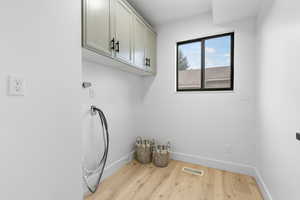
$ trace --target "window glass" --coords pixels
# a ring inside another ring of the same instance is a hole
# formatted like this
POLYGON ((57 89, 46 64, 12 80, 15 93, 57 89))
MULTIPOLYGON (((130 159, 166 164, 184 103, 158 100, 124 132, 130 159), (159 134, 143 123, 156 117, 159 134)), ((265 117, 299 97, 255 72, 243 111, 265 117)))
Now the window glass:
POLYGON ((211 39, 209 39, 205 41, 205 88, 229 88, 231 85, 231 37, 229 36, 224 36, 226 37, 222 37, 211 39))
POLYGON ((183 89, 197 89, 201 88, 201 42, 193 42, 191 43, 190 43, 178 45, 178 57, 177 61, 178 71, 178 88, 183 89))

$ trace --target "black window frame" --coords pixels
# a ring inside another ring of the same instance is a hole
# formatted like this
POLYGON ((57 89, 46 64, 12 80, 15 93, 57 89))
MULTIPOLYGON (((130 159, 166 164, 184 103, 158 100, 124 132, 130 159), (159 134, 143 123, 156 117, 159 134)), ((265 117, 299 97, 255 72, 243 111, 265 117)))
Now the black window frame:
POLYGON ((227 33, 209 36, 195 39, 177 42, 176 47, 176 90, 177 92, 196 91, 233 91, 234 89, 234 32, 229 32, 231 33, 227 33), (209 39, 219 38, 225 36, 230 36, 231 38, 231 56, 230 54, 231 59, 231 63, 230 67, 231 67, 230 83, 230 87, 222 88, 205 88, 205 41, 209 39), (179 87, 178 76, 178 60, 179 62, 178 56, 179 46, 183 44, 193 43, 194 42, 201 42, 201 88, 180 89, 179 87))

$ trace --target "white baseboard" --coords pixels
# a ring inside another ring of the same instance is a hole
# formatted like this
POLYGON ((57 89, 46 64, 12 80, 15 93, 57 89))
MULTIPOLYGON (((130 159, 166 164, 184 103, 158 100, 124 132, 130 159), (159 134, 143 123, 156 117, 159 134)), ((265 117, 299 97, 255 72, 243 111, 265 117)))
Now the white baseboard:
POLYGON ((263 180, 263 179, 260 173, 257 168, 255 168, 256 176, 255 176, 257 183, 259 186, 261 190, 262 194, 264 198, 264 200, 273 200, 273 199, 270 192, 268 188, 263 180))
POLYGON ((205 157, 202 157, 197 155, 193 155, 182 153, 176 152, 172 152, 171 157, 172 155, 172 159, 178 160, 191 163, 202 165, 212 168, 228 171, 236 173, 246 174, 247 175, 254 176, 256 175, 255 168, 251 166, 232 162, 228 161, 219 160, 205 157))
POLYGON ((112 175, 122 167, 126 164, 133 160, 133 157, 134 151, 131 152, 123 156, 118 160, 112 163, 106 167, 104 172, 102 180, 103 180, 112 175))
MULTIPOLYGON (((131 152, 123 156, 118 160, 112 163, 106 167, 105 168, 101 181, 101 182, 107 178, 112 175, 122 167, 133 159, 134 151, 131 152)), ((92 175, 89 178, 89 183, 92 185, 96 184, 99 173, 92 175)), ((83 188, 84 196, 86 196, 90 194, 90 193, 83 180, 83 188)))
POLYGON ((270 193, 259 172, 255 167, 248 165, 236 163, 228 161, 219 160, 205 157, 202 157, 197 155, 193 155, 182 153, 176 152, 172 152, 171 155, 172 159, 205 166, 212 168, 228 171, 236 173, 245 174, 251 176, 255 178, 259 187, 264 198, 264 200, 272 200, 271 194, 270 193))

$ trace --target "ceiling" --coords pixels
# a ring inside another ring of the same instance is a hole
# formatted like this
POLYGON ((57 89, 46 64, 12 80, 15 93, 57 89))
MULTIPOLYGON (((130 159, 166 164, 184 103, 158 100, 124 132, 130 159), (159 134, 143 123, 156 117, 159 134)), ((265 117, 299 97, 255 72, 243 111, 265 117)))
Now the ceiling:
POLYGON ((213 15, 213 22, 217 24, 228 23, 234 21, 241 20, 245 18, 256 16, 259 10, 261 5, 265 0, 127 0, 130 4, 138 10, 142 15, 151 24, 155 26, 182 19, 202 14, 211 11, 213 15))
POLYGON ((206 12, 211 11, 212 4, 211 0, 128 0, 130 4, 134 7, 153 25, 158 25, 166 23, 172 21, 193 16, 199 15, 206 12))
POLYGON ((260 7, 264 0, 212 0, 213 13, 213 17, 214 23, 218 24, 227 23, 234 21, 240 20, 248 17, 252 17, 257 15, 259 10, 260 10, 260 7))

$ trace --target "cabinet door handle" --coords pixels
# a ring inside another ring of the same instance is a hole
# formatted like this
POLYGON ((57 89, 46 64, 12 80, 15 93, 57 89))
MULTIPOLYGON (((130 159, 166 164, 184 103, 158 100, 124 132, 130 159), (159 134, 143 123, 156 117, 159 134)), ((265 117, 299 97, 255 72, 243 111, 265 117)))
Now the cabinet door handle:
POLYGON ((150 67, 150 59, 148 58, 145 59, 146 61, 145 65, 150 67))
POLYGON ((115 44, 116 46, 115 47, 115 51, 118 52, 120 51, 120 42, 118 40, 115 44))
POLYGON ((145 58, 145 66, 148 66, 148 58, 145 58))
POLYGON ((111 41, 110 48, 111 46, 111 50, 115 50, 115 40, 114 37, 111 41))

